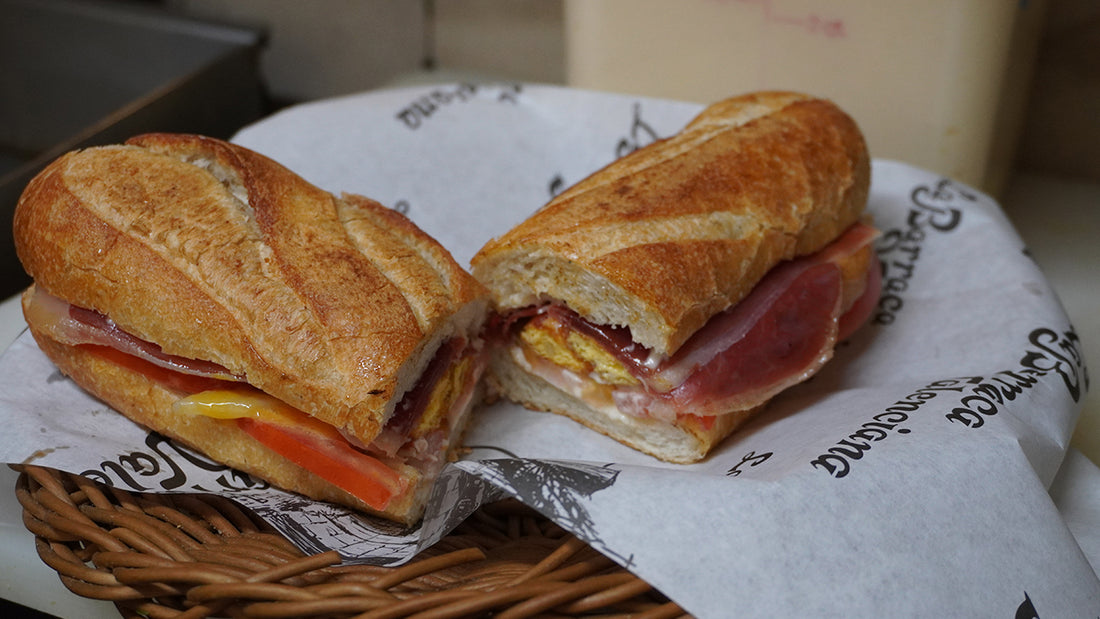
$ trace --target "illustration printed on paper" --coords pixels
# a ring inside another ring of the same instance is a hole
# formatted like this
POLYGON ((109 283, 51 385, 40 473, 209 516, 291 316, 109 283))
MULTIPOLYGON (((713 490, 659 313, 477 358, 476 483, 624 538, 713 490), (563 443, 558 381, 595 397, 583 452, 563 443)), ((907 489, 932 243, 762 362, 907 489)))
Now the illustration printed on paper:
MULTIPOLYGON (((641 103, 635 102, 632 107, 632 117, 627 134, 617 140, 613 151, 614 159, 620 158, 661 139, 656 130, 642 118, 642 112, 641 103)), ((550 197, 555 197, 569 186, 561 174, 555 174, 548 185, 550 197)))
MULTIPOLYGON (((517 499, 550 518, 560 525, 605 553, 614 555, 601 542, 594 523, 589 515, 587 505, 593 495, 612 486, 621 472, 614 465, 521 458, 500 448, 485 446, 475 446, 471 449, 502 453, 507 457, 488 458, 460 463, 517 499)), ((628 564, 629 558, 618 557, 628 564)))

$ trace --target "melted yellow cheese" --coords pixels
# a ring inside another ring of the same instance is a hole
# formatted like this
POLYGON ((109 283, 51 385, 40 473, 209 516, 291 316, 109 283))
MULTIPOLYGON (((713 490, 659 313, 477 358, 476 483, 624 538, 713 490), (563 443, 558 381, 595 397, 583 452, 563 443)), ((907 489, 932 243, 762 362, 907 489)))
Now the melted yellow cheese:
POLYGON ((601 346, 591 338, 572 330, 567 337, 567 343, 574 352, 586 361, 599 382, 620 385, 635 385, 639 382, 620 361, 605 348, 601 346))
POLYGON ((532 321, 526 325, 520 333, 520 339, 529 350, 559 366, 580 374, 587 373, 585 362, 573 352, 567 343, 562 341, 558 336, 557 330, 548 328, 541 322, 532 321))
POLYGON ((279 400, 263 392, 252 390, 208 390, 186 397, 174 403, 173 410, 179 414, 199 415, 217 419, 236 419, 246 417, 275 422, 283 420, 287 417, 302 413, 279 400))
POLYGON ((577 331, 570 329, 551 316, 543 315, 528 322, 521 331, 519 337, 523 345, 527 350, 579 375, 588 376, 601 383, 619 385, 635 385, 639 382, 617 358, 591 338, 577 331))
POLYGON ((473 367, 473 356, 467 355, 452 365, 434 388, 425 410, 416 426, 410 433, 410 437, 415 438, 427 433, 441 426, 458 397, 462 394, 468 382, 469 373, 473 367))
POLYGON ((230 420, 248 418, 266 423, 309 432, 315 435, 342 441, 343 435, 333 426, 323 422, 267 394, 251 388, 240 389, 214 390, 203 391, 176 401, 173 406, 173 411, 178 414, 198 415, 221 420, 230 420))
MULTIPOLYGON (((208 390, 180 399, 174 403, 173 409, 176 414, 197 415, 223 420, 250 418, 270 423, 293 424, 303 423, 305 414, 277 399, 257 390, 208 390)), ((451 366, 433 390, 424 412, 415 428, 408 434, 412 438, 419 437, 441 426, 454 403, 463 393, 474 365, 472 356, 467 356, 451 366)))

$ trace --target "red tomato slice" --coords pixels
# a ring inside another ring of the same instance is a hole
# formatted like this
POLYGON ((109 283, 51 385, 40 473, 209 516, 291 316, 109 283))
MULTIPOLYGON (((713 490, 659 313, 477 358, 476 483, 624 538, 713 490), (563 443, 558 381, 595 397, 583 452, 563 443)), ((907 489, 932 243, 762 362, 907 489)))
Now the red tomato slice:
MULTIPOLYGON (((79 345, 114 363, 144 375, 167 388, 182 393, 215 393, 235 394, 225 399, 230 402, 252 396, 250 416, 234 419, 242 430, 269 448, 359 499, 374 509, 384 510, 394 497, 402 495, 407 489, 409 482, 384 462, 354 448, 336 429, 276 400, 237 383, 201 376, 189 375, 163 368, 113 348, 95 345, 79 345)), ((220 417, 227 420, 237 415, 227 415, 220 417)))
POLYGON ((342 438, 334 439, 327 431, 321 432, 311 427, 314 423, 328 427, 302 414, 302 419, 309 422, 286 426, 245 417, 235 420, 242 430, 267 447, 356 497, 372 508, 382 510, 386 508, 393 498, 404 493, 409 482, 383 462, 356 449, 342 438))

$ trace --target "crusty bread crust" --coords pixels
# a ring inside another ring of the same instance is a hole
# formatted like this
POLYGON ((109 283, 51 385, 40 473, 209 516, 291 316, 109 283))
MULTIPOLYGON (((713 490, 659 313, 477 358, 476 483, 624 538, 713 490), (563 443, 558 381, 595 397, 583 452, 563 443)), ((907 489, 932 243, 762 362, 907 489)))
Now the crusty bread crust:
POLYGON ((650 418, 635 417, 614 411, 594 409, 587 403, 555 387, 543 379, 529 372, 516 362, 514 349, 496 348, 493 353, 486 377, 492 390, 532 410, 558 413, 637 450, 667 462, 682 464, 697 462, 705 458, 713 448, 751 417, 764 408, 767 404, 714 417, 706 422, 695 416, 682 416, 672 423, 650 418))
POLYGON ((367 444, 378 434, 402 393, 411 387, 440 344, 454 335, 475 335, 488 306, 484 289, 435 241, 402 216, 365 197, 328 194, 266 157, 239 146, 200 136, 149 133, 121 145, 92 148, 62 156, 31 182, 18 203, 14 225, 16 248, 26 270, 44 290, 71 303, 106 314, 124 330, 159 345, 169 354, 212 361, 246 377, 249 383, 367 444))
POLYGON ((218 420, 198 415, 179 415, 172 412, 173 404, 181 397, 150 380, 144 375, 107 360, 91 352, 87 348, 64 345, 52 340, 31 323, 29 327, 40 348, 62 372, 90 393, 139 424, 183 443, 224 464, 266 480, 276 486, 316 499, 340 504, 411 526, 420 517, 434 478, 427 478, 414 468, 403 465, 398 471, 410 482, 410 492, 389 504, 384 513, 371 508, 358 499, 278 454, 252 438, 231 421, 218 420))
POLYGON ((739 302, 777 262, 818 251, 861 217, 869 191, 870 163, 864 140, 855 122, 831 102, 796 93, 769 92, 737 97, 709 106, 680 133, 621 158, 556 197, 524 222, 484 246, 472 260, 474 275, 490 289, 499 312, 557 299, 594 323, 629 326, 635 340, 661 354, 671 354, 712 316, 739 302))

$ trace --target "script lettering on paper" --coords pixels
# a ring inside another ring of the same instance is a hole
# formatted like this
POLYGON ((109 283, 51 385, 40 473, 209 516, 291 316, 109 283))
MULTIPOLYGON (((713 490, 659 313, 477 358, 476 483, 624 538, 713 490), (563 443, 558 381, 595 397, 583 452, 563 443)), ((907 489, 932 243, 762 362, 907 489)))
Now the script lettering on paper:
POLYGON ((205 492, 242 489, 265 489, 270 486, 263 481, 204 457, 155 432, 149 432, 144 442, 149 451, 134 451, 119 455, 113 460, 103 460, 97 469, 85 470, 81 475, 98 482, 135 491, 172 491, 205 492), (216 488, 208 488, 191 479, 192 475, 200 471, 219 474, 215 477, 216 488))
MULTIPOLYGON (((632 106, 632 118, 627 133, 616 141, 613 152, 615 160, 657 141, 661 138, 653 127, 643 119, 641 103, 635 102, 632 106)), ((568 187, 565 178, 560 174, 556 174, 547 185, 551 199, 568 187)))
POLYGON ((395 119, 411 130, 420 129, 433 116, 448 106, 468 102, 480 93, 496 94, 497 102, 516 104, 522 91, 522 86, 517 83, 494 85, 462 83, 450 88, 437 88, 417 97, 402 108, 395 114, 395 119))
POLYGON ((876 246, 883 274, 882 292, 877 310, 872 319, 875 324, 884 325, 892 324, 905 304, 905 296, 918 265, 925 240, 930 232, 949 233, 956 229, 962 221, 963 211, 960 207, 967 203, 976 201, 977 197, 948 179, 943 179, 932 185, 919 185, 910 192, 910 201, 913 205, 907 214, 905 227, 885 230, 876 246))
POLYGON ((874 415, 852 432, 810 462, 813 468, 822 470, 836 478, 846 477, 851 470, 853 460, 860 460, 878 443, 896 435, 908 435, 912 430, 904 425, 918 409, 942 393, 949 392, 962 393, 967 385, 981 380, 980 377, 962 377, 934 381, 908 394, 874 415))
POLYGON ((1025 591, 1024 596, 1024 600, 1018 607, 1015 615, 1015 619, 1040 619, 1037 611, 1029 595, 1025 591))
POLYGON ((1074 402, 1078 402, 1082 394, 1088 387, 1089 379, 1078 336, 1072 329, 1060 333, 1050 328, 1036 328, 1029 335, 1028 340, 1032 347, 1026 350, 1020 361, 1020 368, 998 372, 970 388, 968 392, 950 412, 945 415, 948 420, 972 428, 981 428, 986 422, 986 418, 996 415, 1008 403, 1013 401, 1026 390, 1030 390, 1044 378, 1053 376, 1059 379, 1074 402))
POLYGON ((1029 345, 1019 360, 1019 367, 996 372, 988 376, 975 376, 935 381, 900 399, 877 414, 810 461, 810 466, 823 471, 835 478, 843 478, 851 472, 854 462, 861 460, 879 443, 895 435, 909 434, 911 429, 903 425, 932 399, 956 394, 957 399, 944 415, 947 421, 971 428, 982 428, 988 418, 998 414, 1004 407, 1043 382, 1053 380, 1064 387, 1073 401, 1077 402, 1088 387, 1089 379, 1078 337, 1072 329, 1060 332, 1046 327, 1032 329, 1027 338, 1029 345))
POLYGON ((755 451, 750 451, 748 454, 744 455, 739 463, 732 467, 727 471, 726 476, 735 477, 742 475, 741 467, 747 464, 751 468, 759 465, 771 458, 774 452, 766 452, 758 455, 755 451))

